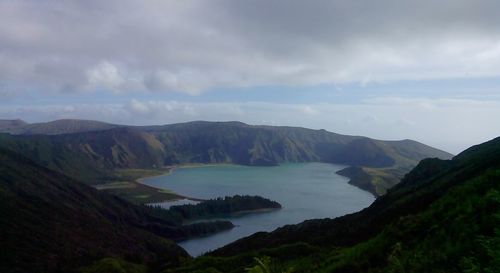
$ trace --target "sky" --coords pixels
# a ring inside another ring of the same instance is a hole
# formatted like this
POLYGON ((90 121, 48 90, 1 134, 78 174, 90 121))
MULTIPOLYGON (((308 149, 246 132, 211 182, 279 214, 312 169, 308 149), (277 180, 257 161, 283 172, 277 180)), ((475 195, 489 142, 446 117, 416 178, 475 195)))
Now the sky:
POLYGON ((162 0, 152 1, 112 0, 102 1, 0 0, 0 119, 20 118, 28 122, 41 122, 65 118, 94 119, 113 123, 138 125, 165 124, 197 120, 222 121, 236 120, 252 124, 297 126, 380 139, 413 139, 453 153, 500 135, 500 1, 464 0, 418 1, 382 0, 378 1, 264 0, 162 0))

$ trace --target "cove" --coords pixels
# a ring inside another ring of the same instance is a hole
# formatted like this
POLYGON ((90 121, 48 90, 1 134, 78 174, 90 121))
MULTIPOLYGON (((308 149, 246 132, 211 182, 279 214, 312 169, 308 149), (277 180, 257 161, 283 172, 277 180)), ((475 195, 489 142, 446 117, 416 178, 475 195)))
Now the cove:
POLYGON ((236 195, 258 195, 279 202, 284 208, 275 211, 247 214, 226 218, 237 226, 231 230, 200 238, 196 238, 178 243, 190 254, 196 256, 223 246, 236 240, 260 231, 271 231, 286 224, 296 224, 308 219, 319 218, 333 218, 357 211, 370 205, 374 200, 373 195, 347 183, 349 179, 334 173, 347 166, 322 163, 291 163, 273 167, 262 167, 231 165, 222 165, 187 168, 179 168, 167 175, 143 179, 143 183, 155 187, 173 191, 184 196, 205 199, 236 195))

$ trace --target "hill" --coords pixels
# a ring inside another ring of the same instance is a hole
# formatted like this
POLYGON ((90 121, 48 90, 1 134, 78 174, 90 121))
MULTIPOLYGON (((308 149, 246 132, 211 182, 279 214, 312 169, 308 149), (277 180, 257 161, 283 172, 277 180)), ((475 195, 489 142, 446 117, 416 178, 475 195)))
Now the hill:
POLYGON ((360 176, 351 176, 351 183, 377 195, 384 194, 386 190, 396 184, 403 175, 418 163, 421 159, 429 157, 450 158, 450 154, 412 140, 392 141, 382 141, 365 137, 341 135, 323 130, 313 130, 304 128, 267 126, 253 126, 238 122, 195 122, 158 126, 121 126, 89 121, 63 120, 46 123, 21 126, 22 130, 2 130, 16 135, 0 135, 0 146, 19 152, 48 167, 65 173, 71 176, 94 184, 120 180, 113 170, 127 168, 160 168, 177 164, 196 163, 231 163, 248 165, 271 166, 287 162, 310 162, 314 161, 348 165, 358 167, 357 172, 364 174, 360 176), (44 135, 33 134, 41 131, 44 135), (69 124, 73 126, 59 126, 69 124), (364 179, 354 179, 360 177, 364 179))
POLYGON ((0 253, 0 272, 74 272, 78 268, 108 257, 124 262, 140 264, 153 268, 167 264, 171 266, 177 264, 180 258, 188 257, 187 253, 170 240, 203 235, 232 227, 231 223, 226 221, 208 222, 190 225, 184 225, 165 210, 133 205, 117 197, 101 193, 93 188, 61 174, 40 166, 25 157, 0 148, 0 241, 2 247, 0 253))
POLYGON ((14 128, 18 128, 26 125, 28 124, 24 121, 19 119, 11 120, 6 120, 0 119, 0 130, 7 132, 14 129, 14 128))
POLYGON ((49 122, 35 123, 30 124, 20 120, 0 120, 0 131, 18 135, 42 134, 45 135, 53 135, 83 132, 103 130, 113 128, 120 127, 120 126, 97 121, 72 119, 63 119, 49 122))
POLYGON ((397 185, 375 201, 371 206, 359 212, 334 219, 309 220, 297 225, 286 226, 269 233, 263 232, 244 238, 202 257, 186 263, 172 272, 195 272, 203 266, 206 272, 239 272, 255 264, 253 257, 260 257, 261 267, 267 267, 274 272, 283 272, 293 268, 293 272, 499 272, 500 264, 500 191, 500 137, 483 144, 472 147, 450 160, 428 159, 422 161, 397 185))

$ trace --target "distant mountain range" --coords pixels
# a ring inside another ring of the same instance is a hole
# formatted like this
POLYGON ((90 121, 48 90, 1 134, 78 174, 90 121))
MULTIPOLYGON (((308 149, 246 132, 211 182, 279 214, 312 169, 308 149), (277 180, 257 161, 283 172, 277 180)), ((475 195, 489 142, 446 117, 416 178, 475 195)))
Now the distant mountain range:
POLYGON ((20 119, 14 120, 0 120, 0 131, 15 134, 20 134, 24 135, 31 134, 38 134, 53 135, 73 133, 82 132, 102 130, 118 127, 119 126, 97 121, 85 120, 67 119, 41 123, 34 123, 30 124, 20 119))
POLYGON ((19 120, 1 120, 0 131, 8 134, 0 135, 0 146, 20 153, 45 166, 62 172, 91 184, 101 183, 114 177, 110 170, 121 168, 159 168, 176 164, 197 163, 230 163, 246 165, 271 166, 287 162, 323 162, 348 165, 354 168, 343 174, 352 177, 351 183, 371 192, 376 195, 382 194, 422 159, 432 157, 447 159, 453 155, 412 140, 390 141, 377 140, 365 137, 342 135, 326 131, 294 127, 262 126, 253 126, 238 122, 208 122, 200 121, 160 126, 125 126, 85 120, 60 120, 44 123, 29 124, 19 120))

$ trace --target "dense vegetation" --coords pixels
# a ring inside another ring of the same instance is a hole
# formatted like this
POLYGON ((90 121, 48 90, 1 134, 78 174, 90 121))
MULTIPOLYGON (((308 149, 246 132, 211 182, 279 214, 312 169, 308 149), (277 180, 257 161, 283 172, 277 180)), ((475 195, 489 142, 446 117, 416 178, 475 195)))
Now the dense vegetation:
POLYGON ((0 254, 0 272, 69 272, 81 266, 85 266, 83 272, 97 272, 104 268, 118 270, 123 267, 139 272, 145 268, 154 269, 167 264, 176 265, 181 257, 187 257, 186 253, 172 242, 210 234, 233 228, 233 224, 228 221, 206 221, 185 225, 186 221, 201 218, 206 219, 228 213, 233 213, 264 208, 279 208, 280 204, 258 196, 236 196, 205 201, 198 204, 174 207, 168 210, 144 205, 134 205, 111 195, 105 194, 60 173, 47 169, 20 155, 0 148, 0 239, 2 247, 0 254))
POLYGON ((258 257, 273 272, 500 272, 500 137, 484 144, 473 147, 449 161, 434 159, 424 160, 404 178, 402 182, 378 199, 368 208, 360 212, 334 219, 310 220, 298 225, 286 226, 270 233, 257 233, 199 258, 185 262, 181 267, 167 272, 244 272, 245 268, 259 267, 253 258, 258 257))
POLYGON ((0 272, 70 272, 74 269, 105 257, 116 257, 128 262, 139 263, 154 269, 166 264, 175 265, 181 257, 187 257, 187 253, 170 240, 178 240, 210 233, 234 227, 231 223, 226 221, 207 222, 184 226, 175 219, 150 208, 131 204, 113 196, 101 193, 90 187, 64 175, 45 168, 18 154, 0 149, 0 272))
MULTIPOLYGON (((161 126, 121 126, 92 121, 70 120, 61 120, 46 123, 28 124, 21 121, 0 121, 0 131, 18 135, 0 135, 0 146, 20 153, 40 164, 91 184, 120 181, 121 177, 112 170, 127 168, 159 168, 175 164, 196 163, 231 163, 249 165, 271 166, 286 162, 324 162, 363 167, 358 169, 367 175, 366 183, 372 184, 375 189, 370 191, 376 195, 384 194, 386 190, 398 182, 401 177, 422 159, 429 157, 450 158, 450 154, 411 140, 395 141, 381 141, 364 137, 341 135, 322 130, 315 130, 291 127, 253 126, 238 122, 194 122, 161 126)), ((358 184, 353 180, 354 184, 366 189, 365 185, 358 184)))
POLYGON ((234 196, 208 200, 194 205, 190 204, 185 205, 173 206, 169 209, 170 212, 181 217, 182 219, 187 220, 205 219, 214 217, 234 214, 254 211, 264 209, 278 209, 282 206, 277 202, 258 196, 247 196, 236 195, 234 196))

